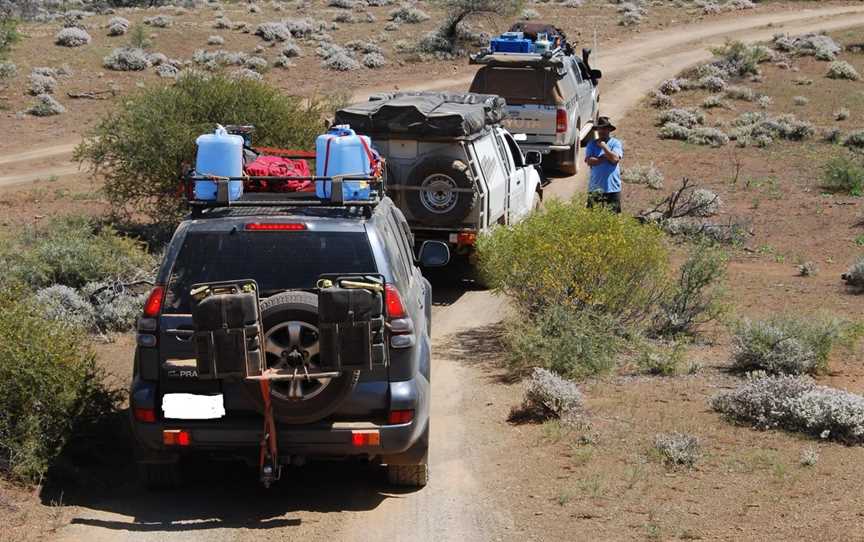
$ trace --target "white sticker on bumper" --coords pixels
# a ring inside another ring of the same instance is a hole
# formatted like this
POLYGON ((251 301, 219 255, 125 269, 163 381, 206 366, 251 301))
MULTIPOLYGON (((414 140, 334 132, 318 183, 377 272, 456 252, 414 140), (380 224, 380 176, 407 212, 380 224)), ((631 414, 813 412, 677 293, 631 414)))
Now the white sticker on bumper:
POLYGON ((177 393, 163 395, 162 408, 165 418, 172 419, 214 419, 224 417, 225 413, 223 397, 221 394, 217 395, 201 395, 177 393))

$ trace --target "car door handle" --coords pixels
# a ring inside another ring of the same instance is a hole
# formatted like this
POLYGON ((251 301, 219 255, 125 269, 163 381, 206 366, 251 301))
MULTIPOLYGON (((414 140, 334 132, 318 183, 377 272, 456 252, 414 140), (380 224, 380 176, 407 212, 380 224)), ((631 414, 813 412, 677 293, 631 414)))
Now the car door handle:
POLYGON ((180 329, 169 329, 164 332, 167 334, 175 336, 178 340, 183 341, 190 341, 194 334, 194 330, 180 329))

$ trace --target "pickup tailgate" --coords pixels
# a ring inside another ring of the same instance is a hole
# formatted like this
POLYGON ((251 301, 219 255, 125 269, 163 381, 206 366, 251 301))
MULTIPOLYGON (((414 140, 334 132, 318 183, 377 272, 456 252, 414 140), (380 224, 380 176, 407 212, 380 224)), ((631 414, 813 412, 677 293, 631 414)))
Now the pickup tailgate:
POLYGON ((523 133, 531 138, 535 137, 544 139, 548 138, 550 142, 555 138, 557 125, 556 116, 557 109, 555 106, 538 104, 522 104, 518 105, 508 104, 507 109, 507 118, 502 122, 510 133, 523 133))

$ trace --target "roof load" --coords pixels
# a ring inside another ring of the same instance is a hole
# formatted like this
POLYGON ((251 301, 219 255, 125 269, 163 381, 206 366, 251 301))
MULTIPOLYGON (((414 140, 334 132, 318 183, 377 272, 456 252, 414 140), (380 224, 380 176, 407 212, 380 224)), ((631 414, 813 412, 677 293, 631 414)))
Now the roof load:
POLYGON ((351 105, 337 111, 335 117, 336 124, 349 124, 356 132, 379 138, 385 138, 394 136, 418 138, 463 137, 483 132, 488 126, 500 123, 506 115, 504 98, 494 95, 466 93, 426 92, 398 92, 374 95, 368 101, 351 105))
POLYGON ((556 42, 555 47, 562 47, 567 41, 566 36, 562 30, 554 25, 548 23, 534 22, 527 22, 521 21, 513 24, 508 32, 519 32, 523 33, 525 38, 535 41, 538 39, 538 34, 546 34, 551 40, 554 38, 556 42))

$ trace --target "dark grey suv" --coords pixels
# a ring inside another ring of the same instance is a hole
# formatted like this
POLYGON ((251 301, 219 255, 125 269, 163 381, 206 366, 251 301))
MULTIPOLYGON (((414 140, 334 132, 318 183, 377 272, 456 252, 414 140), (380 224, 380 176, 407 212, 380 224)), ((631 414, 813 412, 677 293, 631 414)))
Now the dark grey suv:
POLYGON ((386 332, 388 363, 365 370, 347 370, 331 377, 272 382, 271 399, 276 423, 280 464, 302 465, 308 459, 362 457, 385 464, 391 483, 419 487, 428 481, 430 382, 431 287, 417 265, 444 265, 450 256, 445 245, 428 242, 415 252, 411 232, 401 211, 386 197, 373 207, 364 209, 348 206, 293 208, 262 207, 214 209, 201 218, 186 220, 175 231, 139 324, 130 402, 136 457, 145 484, 152 487, 177 483, 180 458, 195 451, 211 456, 257 461, 262 438, 263 397, 256 382, 198 378, 189 289, 195 284, 253 278, 258 284, 267 368, 284 364, 292 352, 305 362, 299 370, 315 374, 319 346, 317 280, 325 274, 374 274, 385 278, 386 332))

